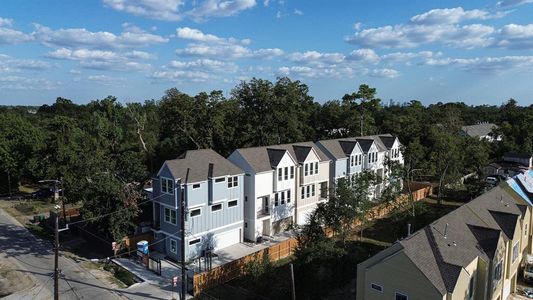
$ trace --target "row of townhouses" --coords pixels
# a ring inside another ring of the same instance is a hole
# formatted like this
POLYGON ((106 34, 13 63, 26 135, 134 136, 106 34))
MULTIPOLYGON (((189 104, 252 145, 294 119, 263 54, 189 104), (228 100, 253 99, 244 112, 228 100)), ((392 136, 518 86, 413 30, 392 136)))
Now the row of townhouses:
MULTIPOLYGON (((386 160, 391 159, 403 163, 399 140, 389 134, 361 137, 318 141, 237 149, 226 159, 211 149, 187 151, 176 159, 166 161, 152 181, 153 227, 155 241, 162 241, 155 244, 156 250, 176 260, 181 260, 181 205, 184 204, 185 258, 189 260, 202 256, 206 250, 216 251, 244 241, 257 242, 263 238, 280 234, 292 224, 301 225, 306 223, 308 215, 322 202, 327 201, 329 192, 338 180, 365 171, 375 172, 383 178, 387 176, 386 160)), ((383 183, 372 188, 371 197, 378 198, 383 188, 383 183)))
POLYGON ((384 299, 407 300, 430 300, 477 299, 506 300, 517 288, 518 270, 524 256, 532 253, 533 191, 533 170, 528 170, 512 178, 418 231, 358 265, 357 278, 357 299, 363 300, 384 299))

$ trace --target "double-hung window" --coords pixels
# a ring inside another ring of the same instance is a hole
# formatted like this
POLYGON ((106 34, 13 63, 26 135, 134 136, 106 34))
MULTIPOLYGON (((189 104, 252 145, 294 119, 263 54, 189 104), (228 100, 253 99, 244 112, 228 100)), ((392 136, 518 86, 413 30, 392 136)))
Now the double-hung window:
POLYGON ((305 164, 304 167, 304 176, 308 176, 309 174, 309 164, 305 164))
POLYGON ((228 188, 230 188, 237 187, 238 185, 238 176, 233 176, 228 178, 228 188))
POLYGON ((283 170, 282 168, 278 168, 278 181, 282 181, 283 179, 283 170))
POLYGON ((289 169, 290 168, 286 167, 284 169, 284 180, 288 180, 289 178, 289 169))
POLYGON ((161 192, 171 194, 173 193, 174 185, 174 181, 171 179, 162 177, 160 180, 161 184, 161 192))
POLYGON ((518 257, 519 255, 519 241, 517 241, 514 245, 512 249, 512 263, 514 263, 518 257))
POLYGON ((170 251, 173 253, 177 253, 177 241, 173 239, 170 239, 170 251))
POLYGON ((314 196, 315 196, 315 185, 314 184, 310 187, 312 188, 312 192, 311 195, 314 196))
POLYGON ((177 223, 177 219, 176 221, 177 215, 177 214, 176 210, 165 207, 164 210, 164 218, 165 222, 170 223, 176 225, 177 223))

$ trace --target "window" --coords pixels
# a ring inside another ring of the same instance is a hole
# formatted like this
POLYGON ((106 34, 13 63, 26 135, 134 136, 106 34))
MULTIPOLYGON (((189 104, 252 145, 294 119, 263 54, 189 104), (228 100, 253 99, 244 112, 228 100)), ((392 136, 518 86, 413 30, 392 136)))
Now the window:
POLYGON ((246 195, 245 197, 245 202, 249 201, 248 200, 248 197, 246 195))
POLYGON ((277 207, 279 204, 279 198, 278 200, 279 197, 277 192, 275 195, 274 207, 275 205, 277 207))
POLYGON ((291 201, 291 191, 289 190, 287 190, 287 203, 290 203, 291 201))
POLYGON ((190 215, 191 217, 195 217, 201 215, 201 209, 199 208, 195 209, 194 209, 190 211, 190 215))
POLYGON ((500 261, 496 266, 494 270, 494 277, 493 275, 494 280, 500 280, 502 276, 502 264, 503 260, 500 260, 500 261))
POLYGON ((309 184, 306 188, 306 197, 309 198, 310 196, 310 188, 309 184))
POLYGON ((286 167, 284 169, 284 180, 288 180, 289 178, 289 169, 290 168, 286 167))
POLYGON ((228 207, 234 207, 238 205, 238 200, 233 200, 228 202, 228 207))
POLYGON ((312 162, 310 165, 310 169, 309 174, 312 175, 314 174, 314 165, 312 162))
POLYGON ((177 214, 176 210, 165 207, 164 210, 165 215, 164 218, 165 222, 170 223, 176 225, 177 223, 176 219, 177 215, 177 214))
POLYGON ((355 164, 355 156, 352 155, 350 161, 350 165, 353 167, 355 164))
POLYGON ((313 185, 311 186, 312 190, 311 196, 315 196, 315 185, 313 185))
POLYGON ((192 189, 196 189, 200 188, 200 184, 193 184, 192 189))
POLYGON ((408 300, 408 296, 398 292, 396 292, 395 295, 395 300, 408 300))
POLYGON ((305 187, 301 187, 301 199, 304 199, 305 197, 305 187))
POLYGON ((172 179, 165 178, 161 178, 161 192, 171 194, 173 194, 173 188, 174 190, 173 183, 174 183, 172 179))
POLYGON ((245 222, 244 227, 247 228, 247 222, 245 222))
POLYGON ((514 245, 512 251, 512 263, 514 263, 515 262, 519 255, 519 241, 517 241, 514 245))
POLYGON ((315 174, 318 174, 319 164, 318 162, 315 162, 315 174))
POLYGON ((222 204, 216 204, 211 206, 211 211, 213 212, 218 211, 222 209, 222 204))
POLYGON ((283 180, 283 176, 282 172, 283 170, 282 168, 278 168, 278 181, 282 181, 283 180))
POLYGON ((215 183, 220 183, 225 181, 227 179, 224 177, 220 178, 217 178, 215 179, 215 183))
POLYGON ((309 164, 305 164, 304 167, 305 171, 304 169, 304 176, 308 176, 309 174, 309 164))
POLYGON ((474 278, 475 272, 470 279, 468 288, 467 299, 469 300, 473 299, 474 291, 475 285, 474 287, 475 280, 474 282, 475 276, 474 278))
POLYGON ((379 292, 383 292, 383 287, 379 285, 372 283, 371 286, 372 289, 379 292))
POLYGON ((281 198, 280 196, 281 200, 281 205, 284 205, 285 203, 285 192, 281 192, 280 195, 281 193, 281 198))
POLYGON ((173 239, 170 239, 170 251, 173 253, 177 253, 177 241, 173 239))
POLYGON ((233 176, 228 178, 228 188, 230 188, 237 187, 238 185, 238 176, 233 176))
POLYGON ((190 246, 193 245, 200 243, 201 239, 200 238, 196 238, 198 239, 190 240, 189 243, 190 246))
POLYGON ((290 178, 293 179, 294 177, 294 166, 291 166, 290 169, 290 178))

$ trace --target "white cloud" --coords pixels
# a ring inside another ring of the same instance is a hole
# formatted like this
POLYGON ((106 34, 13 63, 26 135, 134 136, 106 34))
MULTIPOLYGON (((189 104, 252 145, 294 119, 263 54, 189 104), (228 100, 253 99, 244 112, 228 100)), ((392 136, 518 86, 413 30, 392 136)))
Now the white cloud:
POLYGON ((472 10, 465 10, 461 7, 454 8, 434 9, 427 12, 415 16, 410 19, 411 23, 430 25, 452 24, 456 24, 464 21, 471 20, 486 20, 486 19, 503 17, 504 13, 499 13, 492 15, 488 11, 476 9, 472 10))
POLYGON ((304 52, 295 52, 288 55, 288 59, 293 62, 297 63, 306 64, 317 65, 330 64, 334 64, 343 62, 345 58, 344 54, 340 53, 322 53, 315 51, 308 51, 304 52))
POLYGON ((359 62, 376 64, 380 61, 380 57, 371 49, 365 49, 367 48, 363 49, 358 49, 351 52, 347 57, 349 60, 359 62))
POLYGON ((8 90, 53 90, 58 88, 61 83, 52 81, 42 78, 29 77, 19 76, 0 76, 0 88, 8 90))
POLYGON ((54 30, 48 27, 36 24, 36 30, 32 34, 35 39, 48 46, 54 46, 74 48, 83 48, 87 47, 97 49, 126 48, 139 47, 168 42, 168 38, 145 32, 141 30, 125 31, 118 35, 106 31, 92 32, 84 28, 74 28, 54 30))
POLYGON ((51 64, 45 61, 40 60, 28 59, 20 59, 11 57, 11 56, 0 54, 0 70, 3 72, 19 72, 22 70, 43 70, 51 68, 52 66, 51 64))
POLYGON ((151 67, 149 64, 141 63, 131 59, 144 57, 148 54, 140 51, 134 52, 130 52, 123 54, 111 51, 80 49, 73 50, 65 48, 61 48, 46 54, 46 56, 50 58, 62 60, 70 60, 79 61, 82 68, 105 70, 127 71, 134 70, 145 70, 151 67))
POLYGON ((31 41, 33 37, 20 31, 15 30, 10 28, 0 27, 0 44, 16 44, 31 41))
POLYGON ((106 85, 108 86, 113 85, 120 84, 125 82, 125 78, 121 77, 115 77, 104 75, 91 75, 86 77, 86 80, 98 83, 99 84, 106 85))
POLYGON ((369 75, 373 77, 384 78, 390 78, 390 79, 398 77, 400 74, 397 70, 385 68, 381 68, 383 69, 375 69, 370 72, 369 75))
POLYGON ((514 49, 533 49, 533 24, 523 25, 512 24, 508 24, 499 29, 497 33, 497 40, 494 44, 494 46, 503 48, 514 49))
POLYGON ((294 12, 295 15, 304 15, 303 11, 299 10, 300 9, 295 9, 294 12))
POLYGON ((197 71, 190 71, 179 70, 175 71, 157 71, 152 74, 149 78, 156 80, 160 80, 174 82, 190 82, 188 81, 197 82, 204 82, 210 79, 212 77, 205 72, 197 71))
POLYGON ((321 68, 304 66, 282 66, 277 70, 278 75, 285 76, 293 76, 299 78, 311 78, 315 79, 320 78, 339 78, 353 77, 354 71, 351 67, 345 66, 333 66, 321 68))
POLYGON ((347 42, 367 48, 412 48, 431 43, 439 43, 452 46, 464 48, 471 48, 485 46, 490 43, 490 35, 494 32, 494 28, 484 25, 479 24, 463 25, 417 25, 409 24, 405 25, 386 26, 362 30, 357 32, 351 36, 346 38, 347 42))
POLYGON ((405 62, 405 63, 418 59, 426 60, 433 57, 437 57, 443 54, 439 52, 435 53, 431 51, 421 51, 419 52, 395 52, 386 54, 381 57, 381 59, 385 61, 398 63, 399 62, 405 62))
POLYGON ((256 4, 256 0, 209 0, 197 1, 175 0, 103 0, 104 5, 118 11, 129 13, 134 15, 141 16, 164 21, 181 21, 184 17, 188 16, 197 21, 200 21, 212 17, 225 17, 235 15, 244 10, 254 7, 256 4))
POLYGON ((361 22, 357 22, 353 24, 353 29, 357 31, 359 31, 362 27, 363 24, 361 22))
POLYGON ((206 34, 201 31, 200 30, 187 27, 182 27, 184 28, 178 28, 176 29, 177 37, 179 38, 196 41, 197 42, 215 42, 219 43, 224 41, 224 39, 211 34, 206 34))
POLYGON ((198 59, 193 61, 178 61, 174 60, 169 63, 169 67, 175 69, 188 70, 207 71, 223 73, 223 72, 232 73, 236 72, 238 70, 238 66, 235 64, 230 62, 226 62, 218 60, 208 59, 198 59))
POLYGON ((518 6, 526 4, 533 3, 533 0, 505 0, 497 2, 497 6, 502 7, 511 7, 518 6))
POLYGON ((226 59, 258 58, 270 58, 282 55, 283 51, 277 48, 252 50, 252 49, 239 45, 233 44, 209 44, 202 43, 198 44, 190 44, 185 48, 176 50, 176 54, 180 56, 210 57, 226 59))
POLYGON ((0 17, 0 27, 7 26, 5 27, 9 27, 13 25, 13 19, 4 18, 0 17))
POLYGON ((455 66, 465 71, 486 73, 495 72, 501 72, 516 69, 525 69, 527 70, 533 67, 533 56, 504 56, 502 57, 488 57, 466 58, 453 58, 429 59, 426 63, 427 65, 440 67, 445 66, 455 66))
POLYGON ((226 17, 235 15, 244 10, 250 9, 256 5, 256 0, 204 0, 200 5, 194 8, 187 13, 189 15, 196 21, 201 21, 210 17, 226 17))
POLYGON ((269 6, 270 1, 268 0, 264 0, 263 3, 264 6, 267 7, 269 6))

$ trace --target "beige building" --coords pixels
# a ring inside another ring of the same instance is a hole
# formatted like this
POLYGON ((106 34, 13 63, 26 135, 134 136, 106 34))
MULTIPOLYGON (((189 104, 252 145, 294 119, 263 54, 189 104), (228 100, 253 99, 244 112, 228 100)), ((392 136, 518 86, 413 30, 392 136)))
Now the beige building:
POLYGON ((357 286, 357 300, 385 299, 406 300, 424 300, 439 299, 448 300, 479 299, 504 300, 516 289, 517 271, 524 254, 531 253, 531 206, 522 198, 504 183, 452 212, 358 265, 357 286))

